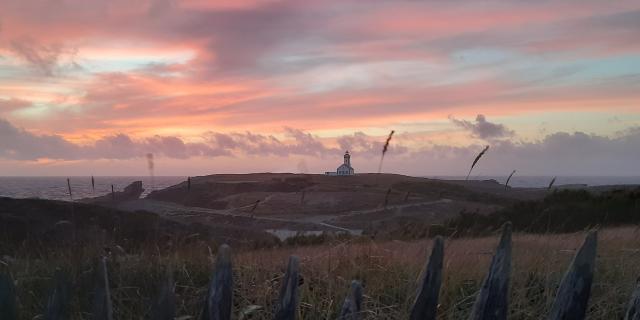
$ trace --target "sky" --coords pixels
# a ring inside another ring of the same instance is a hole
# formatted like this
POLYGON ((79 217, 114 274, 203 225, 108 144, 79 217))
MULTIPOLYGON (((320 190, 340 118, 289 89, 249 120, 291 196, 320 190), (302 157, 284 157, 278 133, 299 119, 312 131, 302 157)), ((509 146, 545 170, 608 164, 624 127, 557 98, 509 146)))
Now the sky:
POLYGON ((218 173, 270 172, 322 173, 336 169, 348 149, 356 172, 377 172, 384 141, 391 130, 395 131, 382 171, 413 175, 465 175, 474 156, 487 145, 492 146, 474 171, 474 175, 508 175, 513 169, 524 175, 603 175, 640 176, 640 1, 569 1, 285 0, 1 0, 0 5, 0 175, 147 175, 147 154, 153 154, 155 175, 200 175, 218 173))

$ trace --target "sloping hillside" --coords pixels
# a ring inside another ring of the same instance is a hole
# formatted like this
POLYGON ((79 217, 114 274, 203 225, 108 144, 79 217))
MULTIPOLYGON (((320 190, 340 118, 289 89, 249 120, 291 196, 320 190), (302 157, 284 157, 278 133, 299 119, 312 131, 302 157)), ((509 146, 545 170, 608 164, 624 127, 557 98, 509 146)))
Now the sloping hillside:
POLYGON ((152 192, 147 198, 157 200, 175 202, 183 205, 219 209, 235 209, 240 210, 249 209, 256 215, 310 214, 340 214, 354 211, 394 205, 416 203, 445 199, 465 201, 469 203, 477 202, 479 206, 486 204, 509 204, 515 196, 504 192, 504 187, 494 182, 473 182, 474 188, 444 181, 390 174, 363 174, 351 176, 337 176, 263 173, 263 174, 229 175, 214 175, 192 178, 190 185, 186 182, 161 190, 152 192))
POLYGON ((275 241, 274 237, 257 230, 230 225, 224 226, 206 226, 196 223, 185 223, 175 220, 171 220, 153 213, 142 211, 130 212, 120 211, 112 208, 94 205, 59 201, 28 199, 15 199, 0 197, 0 251, 11 252, 29 244, 44 248, 50 247, 67 246, 75 242, 98 247, 116 245, 126 249, 153 244, 161 244, 174 245, 178 243, 185 244, 196 241, 204 241, 211 245, 225 242, 229 243, 268 242, 275 241))

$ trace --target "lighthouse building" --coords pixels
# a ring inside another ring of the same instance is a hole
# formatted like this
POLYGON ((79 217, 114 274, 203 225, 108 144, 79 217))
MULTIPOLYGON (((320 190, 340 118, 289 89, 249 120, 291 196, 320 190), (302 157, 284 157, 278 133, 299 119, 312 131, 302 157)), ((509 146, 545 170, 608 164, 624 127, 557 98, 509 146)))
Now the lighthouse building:
POLYGON ((330 175, 345 176, 354 175, 355 173, 354 168, 351 166, 350 155, 348 151, 346 151, 344 155, 344 162, 337 168, 335 172, 327 172, 324 174, 330 175))

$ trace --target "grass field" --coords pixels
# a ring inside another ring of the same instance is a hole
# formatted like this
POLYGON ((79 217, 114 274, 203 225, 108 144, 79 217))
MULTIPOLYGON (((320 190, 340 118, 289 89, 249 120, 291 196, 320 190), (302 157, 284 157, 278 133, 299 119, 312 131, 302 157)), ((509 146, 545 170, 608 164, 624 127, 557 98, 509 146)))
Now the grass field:
MULTIPOLYGON (((235 252, 233 260, 235 276, 234 308, 237 320, 243 310, 255 310, 246 319, 270 319, 288 256, 294 253, 301 258, 301 270, 304 282, 301 286, 300 319, 335 319, 352 278, 362 280, 365 290, 365 319, 406 319, 415 292, 417 280, 426 261, 431 240, 375 242, 359 238, 318 246, 292 247, 235 252)), ((176 252, 155 250, 151 246, 142 252, 125 254, 114 249, 110 263, 110 276, 116 319, 135 319, 148 318, 149 308, 161 280, 171 273, 175 279, 179 316, 198 318, 211 271, 212 255, 203 243, 180 249, 176 252)), ((540 319, 549 308, 562 275, 583 239, 584 233, 552 235, 514 234, 510 319, 540 319)), ((85 248, 81 250, 51 251, 38 257, 3 257, 1 263, 16 281, 21 319, 33 319, 44 310, 55 270, 63 270, 73 282, 72 311, 74 319, 88 319, 91 308, 91 292, 95 282, 94 270, 96 258, 101 250, 85 248)), ((620 319, 640 271, 640 231, 633 227, 607 229, 600 231, 597 264, 588 319, 620 319)), ((446 240, 444 274, 439 313, 440 319, 461 319, 467 316, 498 241, 497 237, 446 240)))

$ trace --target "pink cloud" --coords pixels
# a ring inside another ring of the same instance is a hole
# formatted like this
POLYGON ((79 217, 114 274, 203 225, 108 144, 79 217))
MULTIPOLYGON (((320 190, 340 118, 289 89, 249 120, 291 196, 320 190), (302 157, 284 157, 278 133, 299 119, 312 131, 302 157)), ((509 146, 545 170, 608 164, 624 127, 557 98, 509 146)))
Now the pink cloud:
MULTIPOLYGON (((278 138, 249 132, 226 134, 212 132, 207 136, 211 139, 198 143, 189 143, 177 137, 159 136, 138 140, 122 134, 103 137, 91 145, 77 145, 53 135, 38 135, 15 127, 0 119, 0 173, 6 174, 5 165, 12 164, 12 175, 18 170, 40 170, 44 168, 53 168, 57 170, 66 163, 80 169, 91 163, 90 173, 97 170, 96 164, 102 166, 99 171, 103 174, 123 173, 123 168, 137 168, 131 164, 142 162, 149 151, 155 154, 163 174, 172 174, 251 171, 268 170, 296 172, 296 163, 303 161, 306 173, 320 172, 333 167, 333 161, 339 161, 344 148, 349 149, 358 172, 370 172, 376 170, 380 148, 385 136, 375 137, 359 132, 338 137, 338 147, 332 147, 328 142, 300 130, 287 129, 287 138, 278 138), (187 158, 190 165, 185 170, 184 165, 187 158), (106 166, 102 159, 112 160, 106 166), (248 161, 236 161, 238 156, 248 161)), ((636 169, 640 148, 640 129, 636 127, 620 132, 615 138, 580 132, 557 132, 533 141, 493 141, 491 151, 483 159, 476 172, 482 175, 507 175, 505 168, 515 168, 523 174, 538 175, 585 175, 596 171, 616 175, 626 175, 636 169)), ((449 175, 462 174, 481 145, 453 146, 441 143, 429 144, 409 150, 403 144, 412 138, 405 133, 398 136, 392 145, 384 167, 393 172, 416 175, 449 175)))
MULTIPOLYGON (((0 113, 14 124, 28 128, 60 146, 81 154, 85 145, 101 145, 113 158, 120 154, 129 157, 145 148, 178 159, 196 156, 230 154, 229 149, 216 144, 233 145, 249 154, 322 154, 351 146, 363 153, 374 153, 379 143, 360 134, 329 137, 338 143, 328 148, 309 133, 324 130, 351 132, 355 128, 386 128, 392 124, 433 120, 447 121, 447 115, 519 115, 560 111, 606 110, 640 112, 640 82, 620 66, 616 58, 640 56, 637 38, 640 5, 635 1, 563 3, 550 1, 532 2, 327 1, 183 1, 56 1, 1 1, 2 22, 0 70, 12 76, 0 79, 0 113), (616 68, 574 66, 575 62, 610 58, 601 65, 616 64, 616 68), (187 52, 187 58, 173 59, 165 58, 187 52), (281 132, 284 126, 305 129, 281 132), (571 68, 571 77, 557 70, 571 68), (282 136, 299 143, 284 144, 282 136), (599 75, 604 68, 612 74, 599 75)), ((416 151, 413 146, 398 147, 398 153, 416 151)), ((29 142, 34 136, 20 135, 29 142)))

